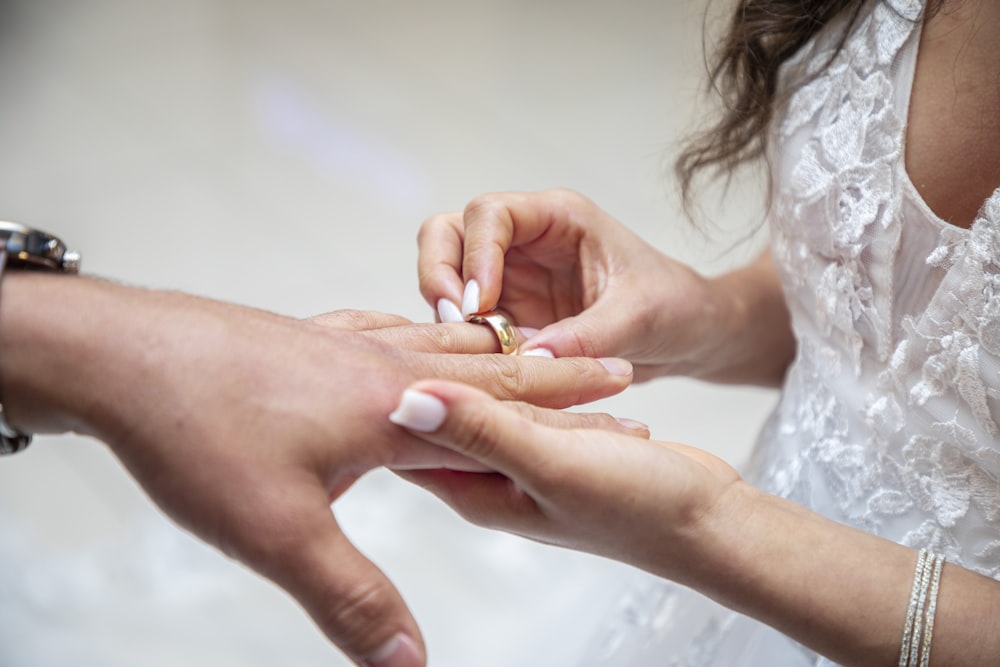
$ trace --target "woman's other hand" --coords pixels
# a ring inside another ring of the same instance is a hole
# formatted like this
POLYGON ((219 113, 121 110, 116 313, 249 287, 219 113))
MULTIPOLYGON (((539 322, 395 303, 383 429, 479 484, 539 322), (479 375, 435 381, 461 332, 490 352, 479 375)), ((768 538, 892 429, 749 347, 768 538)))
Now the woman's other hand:
POLYGON ((793 349, 781 292, 769 257, 733 274, 711 280, 659 252, 587 198, 570 190, 554 190, 531 193, 495 193, 476 198, 462 211, 435 216, 424 222, 418 237, 420 290, 442 321, 457 321, 474 312, 497 308, 509 314, 518 325, 541 330, 523 345, 521 353, 549 356, 623 357, 633 362, 637 380, 678 373, 715 381, 773 384, 779 380, 793 349))
POLYGON ((418 437, 477 462, 493 473, 428 470, 405 472, 403 476, 435 493, 471 522, 544 542, 613 558, 680 581, 687 581, 710 532, 713 514, 723 505, 719 501, 741 480, 734 468, 715 456, 688 446, 629 437, 613 432, 542 424, 533 415, 519 414, 479 390, 449 381, 420 381, 407 390, 392 419, 418 437))

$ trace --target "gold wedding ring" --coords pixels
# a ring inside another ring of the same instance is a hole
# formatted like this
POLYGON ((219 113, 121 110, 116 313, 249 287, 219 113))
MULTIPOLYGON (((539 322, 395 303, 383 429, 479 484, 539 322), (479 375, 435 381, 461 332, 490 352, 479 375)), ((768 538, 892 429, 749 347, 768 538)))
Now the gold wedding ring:
POLYGON ((498 339, 503 354, 508 355, 515 354, 518 349, 518 344, 514 328, 508 319, 504 315, 496 310, 473 314, 468 317, 468 321, 472 323, 489 325, 492 328, 498 339))

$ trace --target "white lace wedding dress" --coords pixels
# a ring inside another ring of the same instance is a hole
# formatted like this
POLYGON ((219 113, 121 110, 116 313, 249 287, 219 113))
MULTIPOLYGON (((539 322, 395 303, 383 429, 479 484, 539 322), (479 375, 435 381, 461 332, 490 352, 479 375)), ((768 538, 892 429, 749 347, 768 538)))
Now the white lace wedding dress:
MULTIPOLYGON (((948 225, 927 208, 909 180, 904 167, 904 139, 910 91, 919 42, 922 1, 888 0, 868 6, 838 55, 829 62, 845 24, 831 25, 785 67, 784 84, 800 85, 772 129, 770 157, 776 195, 770 220, 773 252, 781 275, 798 343, 797 356, 788 373, 780 403, 763 432, 746 476, 758 486, 835 519, 913 547, 930 547, 954 563, 1000 579, 1000 189, 988 200, 969 231, 948 225)), ((798 666, 831 664, 775 631, 666 581, 653 585, 646 579, 622 598, 612 621, 594 640, 582 663, 588 667, 798 666)))

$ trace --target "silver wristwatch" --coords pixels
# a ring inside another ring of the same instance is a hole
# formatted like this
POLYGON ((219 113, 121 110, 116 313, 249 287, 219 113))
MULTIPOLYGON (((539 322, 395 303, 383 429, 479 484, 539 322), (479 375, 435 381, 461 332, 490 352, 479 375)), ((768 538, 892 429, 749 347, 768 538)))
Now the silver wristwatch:
MULTIPOLYGON (((50 234, 15 223, 0 221, 0 279, 5 268, 49 271, 64 273, 79 273, 80 254, 69 250, 61 240, 50 234)), ((32 435, 21 432, 11 426, 6 419, 0 403, 0 454, 16 453, 26 448, 31 442, 32 435)))

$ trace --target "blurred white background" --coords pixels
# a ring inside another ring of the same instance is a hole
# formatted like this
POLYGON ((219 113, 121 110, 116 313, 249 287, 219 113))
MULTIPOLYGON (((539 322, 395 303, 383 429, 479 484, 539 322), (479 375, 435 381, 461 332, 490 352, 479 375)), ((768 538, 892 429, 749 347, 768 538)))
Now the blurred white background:
MULTIPOLYGON (((712 274, 750 255, 749 246, 727 253, 728 240, 706 241, 680 217, 668 167, 683 131, 702 110, 695 102, 702 76, 701 3, 670 0, 589 1, 455 0, 349 2, 344 0, 0 0, 0 216, 53 231, 83 253, 85 272, 144 286, 178 289, 298 316, 344 307, 373 308, 429 322, 434 316, 417 292, 415 231, 431 213, 459 208, 482 191, 570 187, 581 191, 665 250, 712 274)), ((0 461, 0 665, 11 667, 210 665, 346 665, 284 593, 180 532, 155 509, 100 443, 67 436, 38 438, 26 453, 0 461)), ((431 497, 382 472, 366 477, 334 508, 353 539, 399 585, 426 633, 432 666, 570 665, 630 568, 469 527, 431 497)), ((662 380, 595 407, 651 424, 655 437, 704 446, 739 464, 775 396, 764 390, 712 387, 685 380, 662 380)), ((719 221, 729 229, 743 229, 755 220, 754 201, 737 193, 719 221)))

